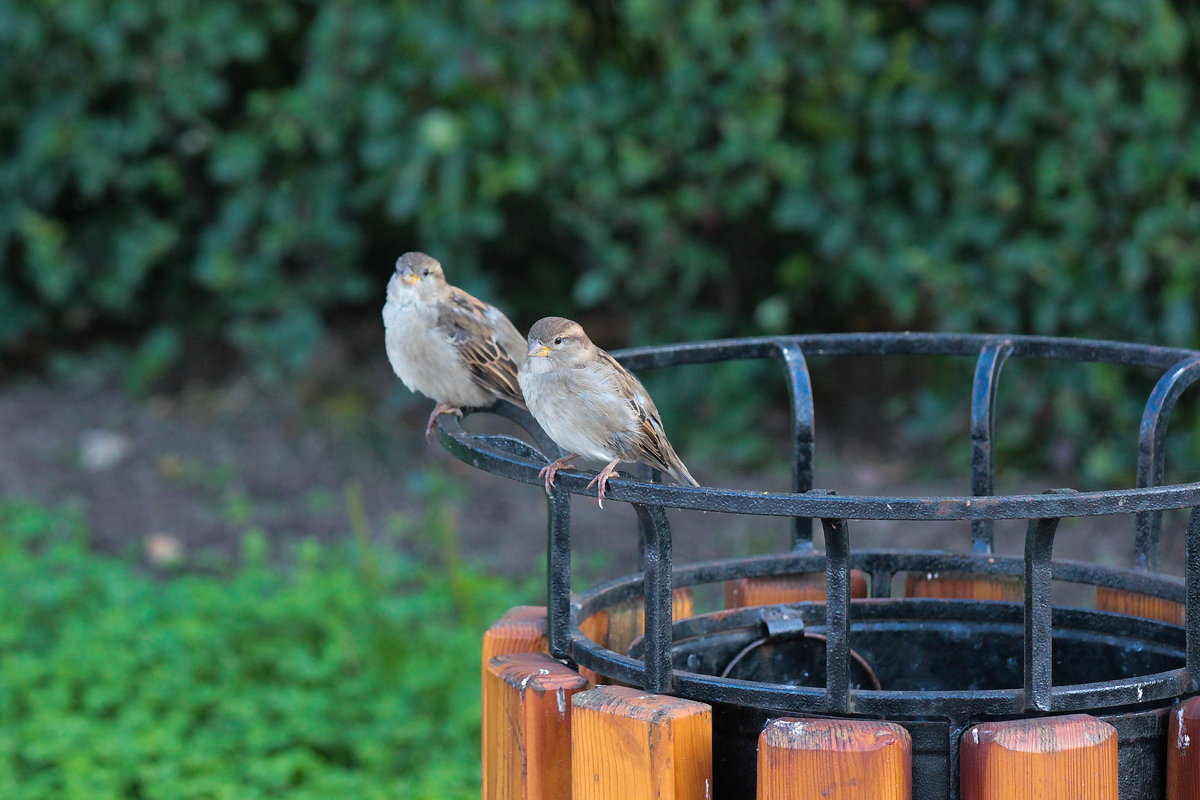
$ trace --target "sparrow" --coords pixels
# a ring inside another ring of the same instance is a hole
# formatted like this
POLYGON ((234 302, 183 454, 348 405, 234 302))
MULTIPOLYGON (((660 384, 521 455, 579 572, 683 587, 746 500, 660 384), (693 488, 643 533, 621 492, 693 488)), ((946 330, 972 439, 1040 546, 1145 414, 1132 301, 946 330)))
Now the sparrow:
POLYGON ((667 473, 678 483, 699 487, 667 439, 658 410, 640 381, 605 351, 594 344, 578 323, 561 317, 545 317, 529 330, 525 363, 519 368, 519 381, 529 411, 553 441, 569 454, 545 466, 539 473, 548 493, 553 485, 557 471, 570 465, 575 458, 583 457, 608 463, 587 486, 596 486, 599 504, 602 509, 606 483, 620 462, 643 462, 667 473))
POLYGON ((525 359, 525 339, 501 311, 446 282, 441 263, 422 252, 406 252, 397 259, 394 273, 389 280, 382 314, 385 331, 385 346, 390 365, 407 388, 437 401, 426 426, 426 437, 430 436, 439 415, 451 412, 461 417, 463 407, 489 406, 498 398, 525 408, 518 380, 518 369, 525 359))

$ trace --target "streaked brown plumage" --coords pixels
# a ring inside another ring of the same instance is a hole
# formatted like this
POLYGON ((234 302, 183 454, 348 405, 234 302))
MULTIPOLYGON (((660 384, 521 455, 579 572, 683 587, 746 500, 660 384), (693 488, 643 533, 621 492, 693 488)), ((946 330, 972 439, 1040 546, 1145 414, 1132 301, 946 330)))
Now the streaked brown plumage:
POLYGON ((605 493, 605 484, 619 462, 643 462, 664 471, 681 484, 698 485, 667 439, 658 410, 641 382, 605 351, 593 344, 579 324, 561 317, 548 317, 538 321, 529 331, 527 357, 518 374, 528 409, 548 435, 569 454, 547 465, 540 473, 549 492, 558 471, 580 456, 608 463, 587 486, 596 485, 601 508, 605 493))
POLYGON ((407 252, 397 259, 395 270, 388 283, 383 315, 386 351, 394 371, 406 387, 436 400, 436 405, 428 420, 426 435, 431 433, 439 415, 445 413, 461 414, 461 408, 491 405, 497 397, 524 407, 517 372, 525 357, 525 340, 501 311, 446 282, 440 263, 422 252, 407 252))

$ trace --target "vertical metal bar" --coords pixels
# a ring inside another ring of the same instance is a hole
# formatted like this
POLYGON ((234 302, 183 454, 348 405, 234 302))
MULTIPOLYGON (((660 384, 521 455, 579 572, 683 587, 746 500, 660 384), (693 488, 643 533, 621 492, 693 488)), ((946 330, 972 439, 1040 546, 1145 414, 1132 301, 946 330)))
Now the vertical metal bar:
MULTIPOLYGON (((815 440, 815 416, 810 375, 801 348, 793 342, 780 343, 779 351, 787 372, 792 418, 793 474, 792 491, 798 493, 806 492, 812 489, 815 440)), ((812 532, 812 519, 807 517, 795 517, 792 526, 792 546, 794 551, 803 552, 811 551, 813 547, 812 532)))
POLYGON ((551 656, 558 659, 570 658, 569 650, 571 625, 571 559, 570 536, 570 494, 556 489, 547 495, 548 513, 547 602, 548 624, 548 648, 551 656))
MULTIPOLYGON (((1139 431, 1138 447, 1137 486, 1143 488, 1161 485, 1164 476, 1165 448, 1165 435, 1172 410, 1179 396, 1200 377, 1200 359, 1191 358, 1178 361, 1162 375, 1152 391, 1144 409, 1139 431)), ((1137 513, 1135 517, 1135 567, 1147 570, 1159 570, 1161 558, 1161 511, 1137 513)))
MULTIPOLYGON (((548 649, 553 658, 570 659, 571 606, 570 493, 554 489, 547 496, 547 627, 548 649)), ((526 410, 505 402, 497 402, 490 410, 494 413, 507 418, 524 428, 532 437, 540 453, 548 462, 565 454, 526 410)))
POLYGON ((948 792, 944 796, 951 800, 960 800, 959 785, 961 765, 960 758, 962 738, 971 726, 973 721, 969 718, 955 716, 948 720, 948 731, 949 735, 948 750, 948 792))
POLYGON ((672 687, 672 665, 671 656, 672 634, 672 543, 670 527, 663 507, 632 504, 646 532, 645 564, 643 573, 644 595, 645 642, 644 659, 645 678, 643 687, 646 691, 661 694, 670 692, 672 687))
POLYGON ((1186 633, 1186 669, 1188 677, 1188 692, 1200 691, 1200 507, 1195 507, 1191 512, 1186 530, 1185 582, 1186 592, 1185 629, 1186 633))
POLYGON ((895 574, 895 570, 880 570, 871 572, 870 596, 873 598, 890 598, 892 595, 892 584, 895 574))
MULTIPOLYGON (((639 570, 645 572, 646 544, 650 523, 649 518, 638 514, 638 560, 639 570)), ((636 473, 639 479, 647 482, 662 483, 662 472, 654 467, 639 462, 636 466, 636 473)))
MULTIPOLYGON (((1026 711, 1051 711, 1053 622, 1052 591, 1052 561, 1054 537, 1061 518, 1030 519, 1026 535, 1024 559, 1024 702, 1026 711)), ((1069 490, 1056 489, 1047 493, 1073 493, 1069 490)))
POLYGON ((850 682, 850 643, 849 639, 850 575, 848 526, 846 519, 822 518, 826 550, 826 632, 827 642, 826 665, 826 684, 829 712, 850 712, 849 694, 850 682))
MULTIPOLYGON (((994 490, 993 436, 996 392, 1001 369, 1014 348, 1010 339, 984 345, 977 361, 973 382, 970 430, 971 454, 972 495, 977 496, 991 496, 994 490)), ((993 549, 993 519, 972 520, 972 550, 977 553, 991 553, 993 549)))

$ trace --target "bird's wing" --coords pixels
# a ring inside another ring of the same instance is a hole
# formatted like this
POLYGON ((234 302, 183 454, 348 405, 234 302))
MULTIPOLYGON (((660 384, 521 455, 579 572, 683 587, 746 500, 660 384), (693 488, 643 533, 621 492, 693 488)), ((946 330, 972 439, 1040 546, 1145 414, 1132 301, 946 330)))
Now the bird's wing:
POLYGON ((518 354, 510 353, 503 340, 511 341, 515 330, 503 314, 496 309, 456 287, 452 287, 448 301, 442 305, 436 326, 449 340, 455 348, 475 383, 502 398, 525 407, 518 380, 518 354))
POLYGON ((677 473, 679 460, 666 436, 659 412, 650 396, 638 379, 604 350, 598 349, 599 360, 613 375, 613 388, 633 410, 635 415, 635 423, 626 444, 636 458, 661 470, 673 474, 677 473))
POLYGON ((494 306, 477 301, 486 307, 486 315, 496 334, 497 340, 519 367, 525 361, 526 347, 526 337, 519 332, 506 315, 494 306))

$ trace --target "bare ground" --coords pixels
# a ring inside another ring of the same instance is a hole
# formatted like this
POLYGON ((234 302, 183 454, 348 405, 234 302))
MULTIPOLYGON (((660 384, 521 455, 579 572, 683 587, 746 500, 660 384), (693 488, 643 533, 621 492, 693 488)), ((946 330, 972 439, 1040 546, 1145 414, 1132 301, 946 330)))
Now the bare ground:
MULTIPOLYGON (((333 347, 298 388, 269 390, 242 376, 216 384, 184 383, 174 391, 136 400, 117 388, 70 386, 26 379, 0 382, 0 497, 25 497, 44 503, 78 503, 86 512, 95 548, 134 554, 152 563, 178 559, 186 567, 235 556, 247 530, 261 530, 282 554, 305 537, 329 542, 344 537, 356 526, 375 537, 410 528, 406 545, 426 557, 450 549, 490 570, 516 576, 541 575, 545 561, 545 505, 541 490, 481 472, 458 461, 421 435, 430 402, 409 395, 394 379, 383 356, 357 358, 333 347), (432 538, 439 525, 425 525, 431 510, 452 515, 459 532, 457 542, 432 538)), ((816 471, 818 485, 846 494, 963 494, 970 481, 926 476, 940 473, 880 445, 869 418, 822 433, 816 471)), ((677 563, 785 549, 787 521, 671 511, 677 563)), ((616 502, 599 511, 593 500, 573 500, 577 585, 634 571, 636 562, 636 526, 631 509, 616 502)), ((1132 518, 1070 521, 1056 548, 1056 556, 1127 564, 1132 544, 1132 518)), ((967 524, 878 523, 857 524, 851 531, 854 545, 969 548, 967 524)), ((784 490, 789 480, 784 457, 772 469, 735 473, 718 464, 688 461, 693 472, 709 485, 784 490)), ((1183 553, 1178 521, 1167 521, 1166 569, 1178 573, 1183 553)), ((997 527, 1000 551, 1021 552, 1024 525, 1013 523, 997 527)), ((1036 492, 1057 482, 1032 477, 1021 488, 1036 492)), ((491 424, 474 417, 467 428, 491 424)))

